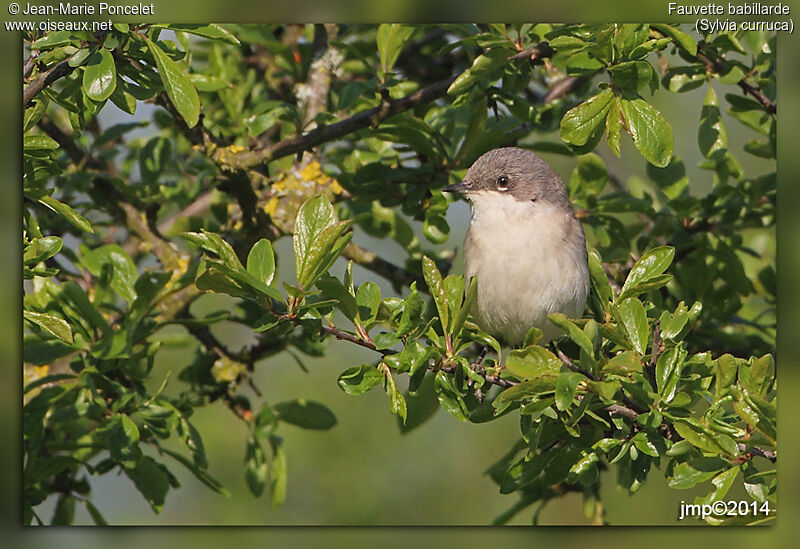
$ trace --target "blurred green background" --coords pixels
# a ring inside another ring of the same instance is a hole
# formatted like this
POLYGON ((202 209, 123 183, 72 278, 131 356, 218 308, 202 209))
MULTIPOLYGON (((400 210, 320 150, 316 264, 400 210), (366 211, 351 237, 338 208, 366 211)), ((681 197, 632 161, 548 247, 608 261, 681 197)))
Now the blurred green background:
MULTIPOLYGON (((349 345, 332 343, 329 355, 323 360, 306 360, 310 373, 304 374, 287 354, 259 363, 256 380, 268 400, 274 395, 291 395, 327 402, 340 420, 330 432, 316 433, 293 428, 285 432, 289 465, 289 493, 284 507, 276 511, 247 492, 241 472, 244 452, 243 429, 220 403, 199 410, 195 422, 205 438, 212 473, 233 492, 231 500, 215 495, 190 477, 182 477, 182 489, 170 493, 161 516, 156 516, 126 479, 107 478, 93 485, 97 504, 114 524, 480 524, 512 503, 498 493, 488 478, 474 475, 498 458, 518 431, 513 414, 490 427, 462 424, 441 413, 421 429, 401 437, 394 417, 386 413, 384 396, 376 391, 356 400, 340 392, 334 381, 343 369, 367 357, 349 345), (357 469, 361 480, 352 480, 357 469)), ((791 397, 798 384, 793 333, 797 333, 798 218, 796 211, 798 159, 792 134, 798 111, 797 70, 793 70, 797 39, 784 34, 778 38, 779 88, 779 291, 781 296, 778 364, 781 380, 780 520, 775 528, 690 531, 695 543, 718 543, 722 537, 729 548, 765 543, 765 535, 785 546, 799 538, 790 521, 798 509, 793 489, 799 477, 792 465, 798 440, 790 419, 797 406, 791 397)), ((606 5, 572 1, 542 8, 505 3, 451 2, 437 8, 420 2, 352 3, 347 6, 242 2, 232 5, 193 2, 156 5, 156 20, 193 21, 466 20, 549 21, 620 20, 666 20, 666 2, 650 8, 642 3, 606 5)), ((313 529, 249 531, 238 542, 343 546, 359 542, 403 546, 428 540, 440 545, 458 533, 459 545, 571 542, 597 542, 596 533, 582 530, 535 532, 498 529, 451 531, 313 529)), ((19 470, 20 344, 20 280, 17 260, 3 262, 0 306, 5 313, 0 334, 3 363, 3 436, 11 442, 1 455, 7 474, 2 488, 10 500, 3 509, 16 525, 19 487, 12 475, 19 470)), ((11 534, 8 542, 72 547, 185 543, 188 547, 232 542, 229 530, 211 533, 145 532, 145 537, 112 531, 99 532, 52 530, 11 534)), ((656 473, 639 493, 631 497, 610 487, 603 492, 611 524, 675 524, 680 499, 692 500, 694 492, 670 490, 656 473)), ((653 102, 670 121, 675 132, 675 154, 684 158, 693 185, 701 185, 708 177, 697 169, 696 125, 702 99, 697 91, 686 94, 657 94, 653 102)), ((5 132, 2 163, 10 173, 5 178, 9 199, 1 201, 2 243, 18 257, 20 143, 18 132, 5 132)), ((1 36, 5 47, 2 121, 6 127, 21 128, 19 77, 22 55, 19 37, 5 31, 1 36)), ((542 524, 583 523, 579 495, 551 502, 541 516, 542 524)), ((624 148, 621 161, 600 149, 610 169, 624 179, 644 171, 642 159, 624 148)), ((461 243, 468 219, 466 203, 450 208, 451 243, 461 243)), ((611 532, 613 545, 623 546, 652 531, 641 529, 611 532)), ((161 370, 185 363, 190 352, 179 348, 163 353, 161 370)), ((653 546, 674 545, 685 530, 660 531, 653 546)), ((727 120, 732 147, 740 146, 746 137, 734 121, 727 120)), ((563 177, 569 174, 572 162, 561 158, 548 158, 563 177)), ((743 167, 747 173, 761 173, 764 167, 751 157, 743 167)), ((212 310, 226 306, 215 297, 201 304, 212 310)), ((514 524, 527 524, 531 514, 521 513, 514 524)), ((375 247, 364 235, 356 235, 356 241, 375 247)), ((377 250, 393 260, 392 248, 377 250)), ((78 523, 89 523, 89 516, 77 515, 78 523)), ((368 273, 360 271, 356 277, 365 280, 368 273)))

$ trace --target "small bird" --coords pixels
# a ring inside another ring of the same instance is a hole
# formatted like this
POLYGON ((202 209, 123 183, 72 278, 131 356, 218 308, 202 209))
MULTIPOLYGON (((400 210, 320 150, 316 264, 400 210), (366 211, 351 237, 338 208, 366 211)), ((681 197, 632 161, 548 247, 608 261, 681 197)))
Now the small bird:
POLYGON ((471 310, 474 319, 484 331, 513 347, 519 346, 530 328, 535 326, 542 331, 541 345, 562 334, 560 330, 547 319, 548 314, 560 312, 573 319, 582 315, 589 289, 589 276, 584 231, 574 212, 563 181, 550 165, 533 152, 515 147, 493 149, 479 157, 469 169, 463 181, 446 187, 442 191, 464 193, 471 204, 472 213, 470 226, 464 244, 466 279, 477 278, 477 296, 471 310))

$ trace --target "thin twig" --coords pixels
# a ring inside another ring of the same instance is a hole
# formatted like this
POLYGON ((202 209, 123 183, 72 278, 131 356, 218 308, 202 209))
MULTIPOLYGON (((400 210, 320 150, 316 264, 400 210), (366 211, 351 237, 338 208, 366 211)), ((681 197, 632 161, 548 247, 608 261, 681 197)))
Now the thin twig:
POLYGON ((658 387, 657 386, 655 375, 656 366, 663 349, 661 337, 660 320, 657 319, 654 324, 653 335, 653 340, 651 358, 649 364, 645 369, 648 379, 654 390, 658 387))
POLYGON ((583 375, 592 380, 595 380, 594 376, 590 372, 582 370, 582 369, 573 363, 571 359, 567 356, 559 349, 557 349, 557 356, 566 367, 574 371, 583 375))
POLYGON ((24 63, 23 68, 23 79, 28 77, 32 71, 36 64, 36 60, 39 54, 39 51, 33 51, 24 63))

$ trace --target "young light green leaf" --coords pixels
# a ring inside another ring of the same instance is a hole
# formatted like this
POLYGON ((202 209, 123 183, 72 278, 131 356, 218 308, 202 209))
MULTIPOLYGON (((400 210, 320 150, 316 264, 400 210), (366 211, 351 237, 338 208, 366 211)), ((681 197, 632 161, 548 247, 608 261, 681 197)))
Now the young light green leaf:
POLYGON ((336 223, 336 215, 332 205, 324 195, 316 195, 303 203, 299 210, 295 221, 293 241, 296 269, 296 275, 299 282, 308 270, 307 266, 309 250, 325 229, 332 226, 336 223))
POLYGON ((506 359, 506 369, 511 373, 523 380, 529 380, 539 378, 545 376, 557 376, 560 369, 561 362, 555 355, 543 347, 536 345, 532 345, 522 349, 518 349, 511 351, 506 359))
POLYGON ((381 74, 384 75, 391 71, 402 50, 408 42, 413 36, 418 27, 410 25, 396 24, 381 24, 378 28, 376 39, 377 48, 381 63, 381 74))
POLYGON ((446 294, 441 274, 433 261, 428 256, 423 256, 422 261, 422 265, 423 275, 431 296, 433 297, 444 333, 448 333, 449 329, 449 312, 446 294))
POLYGON ((275 271, 275 261, 272 246, 270 241, 262 238, 254 244, 249 253, 247 259, 247 271, 257 279, 267 285, 270 285, 274 277, 275 271))
POLYGON ((634 99, 621 99, 622 112, 628 129, 638 150, 651 163, 660 167, 666 166, 669 162, 673 152, 673 132, 670 125, 658 110, 641 97, 634 99))
POLYGON ((505 64, 508 63, 507 59, 510 54, 509 50, 498 47, 492 47, 487 50, 476 58, 470 68, 461 73, 449 87, 447 93, 451 95, 457 95, 466 91, 481 80, 485 81, 487 85, 501 75, 505 64))
POLYGON ((66 343, 73 344, 73 335, 69 324, 64 320, 53 315, 28 311, 23 311, 24 318, 30 322, 37 325, 47 332, 57 337, 66 343))
POLYGON ((115 62, 110 51, 102 47, 88 58, 83 74, 82 88, 88 97, 95 101, 103 101, 110 97, 117 85, 117 78, 115 62))
POLYGON ((628 297, 633 297, 651 289, 650 283, 656 283, 662 285, 669 281, 669 278, 663 279, 663 273, 670 265, 674 256, 675 248, 668 246, 660 246, 647 251, 643 254, 630 271, 621 291, 616 301, 620 301, 628 297))
POLYGON ((567 143, 578 146, 585 145, 589 139, 601 125, 605 123, 606 117, 611 107, 613 96, 612 90, 606 89, 593 96, 586 101, 568 111, 562 119, 560 127, 561 138, 567 143))
POLYGON ((194 127, 199 120, 200 108, 199 97, 195 88, 184 69, 157 45, 145 37, 145 41, 154 58, 165 89, 170 100, 190 128, 194 127))

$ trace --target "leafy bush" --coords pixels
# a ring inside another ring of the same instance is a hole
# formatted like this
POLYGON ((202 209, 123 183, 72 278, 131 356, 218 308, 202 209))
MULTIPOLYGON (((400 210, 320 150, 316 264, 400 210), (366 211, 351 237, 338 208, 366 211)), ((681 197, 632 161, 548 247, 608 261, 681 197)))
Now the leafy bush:
MULTIPOLYGON (((287 491, 282 423, 325 431, 337 422, 326 405, 313 401, 255 402, 244 394, 260 359, 281 353, 323 356, 331 337, 372 349, 374 362, 348 366, 337 379, 342 391, 357 396, 380 386, 406 431, 417 428, 440 407, 460 421, 487 422, 510 412, 519 415, 520 437, 488 471, 502 493, 517 495, 499 524, 531 505, 535 516, 548 500, 568 492, 583 492, 588 519, 604 521, 598 490, 600 470, 614 469, 619 486, 636 493, 656 466, 677 490, 711 480, 713 489, 694 503, 720 501, 737 482, 759 503, 776 499, 775 269, 772 255, 753 248, 775 236, 775 38, 755 33, 721 33, 696 40, 677 27, 665 25, 260 25, 116 25, 111 33, 56 32, 26 37, 24 108, 24 485, 25 522, 45 523, 34 508, 57 493, 54 525, 72 522, 77 501, 101 524, 105 520, 92 502, 89 478, 115 471, 127 475, 157 513, 178 483, 170 468, 185 467, 213 491, 227 492, 209 473, 201 435, 191 422, 194 409, 221 400, 248 428, 244 474, 253 494, 268 492, 279 506, 287 491), (476 287, 450 271, 455 243, 448 242, 447 199, 441 192, 484 151, 510 143, 547 154, 574 156, 575 169, 567 181, 571 199, 587 231, 592 291, 584 318, 550 317, 567 336, 544 347, 533 328, 521 348, 507 351, 474 324, 468 312, 476 287), (696 140, 708 178, 691 187, 683 161, 673 155, 673 129, 650 99, 705 87, 696 140), (192 356, 163 380, 151 375, 168 327, 176 325, 190 333, 192 356), (622 181, 609 173, 598 146, 621 156, 626 133, 646 163, 648 180, 622 181), (772 161, 770 172, 746 178, 729 140, 723 108, 751 135, 743 152, 772 161), (399 266, 360 246, 353 229, 400 244, 407 259, 399 266), (256 343, 237 351, 212 329, 221 322, 236 322, 256 334, 256 343), (206 291, 236 297, 232 310, 197 317, 190 306, 206 291), (277 284, 276 267, 291 270, 289 258, 277 258, 271 243, 285 235, 293 238, 295 282, 277 284), (397 295, 385 296, 373 281, 353 279, 354 263, 390 281, 397 295), (96 116, 111 103, 134 118, 102 128, 96 116), (339 257, 349 261, 342 278, 329 272, 339 257), (151 138, 134 137, 144 125, 156 130, 151 138), (476 361, 484 346, 495 352, 476 361)), ((759 522, 768 517, 752 515, 708 522, 759 522)))

